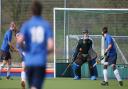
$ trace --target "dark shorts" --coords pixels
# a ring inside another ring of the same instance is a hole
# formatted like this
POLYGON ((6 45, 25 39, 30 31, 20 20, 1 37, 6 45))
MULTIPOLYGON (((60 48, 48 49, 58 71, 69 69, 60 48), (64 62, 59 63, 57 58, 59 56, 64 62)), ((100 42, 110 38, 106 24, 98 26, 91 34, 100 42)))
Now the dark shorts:
POLYGON ((11 59, 11 55, 10 52, 6 52, 2 50, 0 50, 0 60, 6 60, 11 59))
POLYGON ((105 61, 106 63, 107 61, 109 65, 116 64, 117 58, 117 54, 116 54, 112 56, 108 56, 105 61))
POLYGON ((74 62, 79 65, 80 65, 80 66, 86 62, 87 62, 87 60, 89 56, 88 54, 84 54, 80 53, 77 57, 75 61, 74 62))
POLYGON ((26 69, 26 75, 29 87, 30 88, 32 86, 36 87, 37 89, 41 89, 42 86, 44 81, 45 75, 45 67, 37 66, 39 67, 35 66, 29 66, 28 68, 28 66, 24 69, 26 69))

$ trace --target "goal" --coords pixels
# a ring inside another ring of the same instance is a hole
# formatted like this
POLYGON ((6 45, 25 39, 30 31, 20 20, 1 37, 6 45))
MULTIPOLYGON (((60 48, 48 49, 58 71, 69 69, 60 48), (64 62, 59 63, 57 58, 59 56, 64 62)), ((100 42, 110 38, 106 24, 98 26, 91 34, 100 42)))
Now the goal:
MULTIPOLYGON (((103 55, 104 51, 104 40, 101 34, 101 31, 104 26, 107 26, 110 34, 111 34, 114 40, 116 47, 117 47, 118 59, 117 63, 120 64, 128 64, 128 45, 127 47, 128 41, 128 9, 124 8, 119 9, 109 8, 54 8, 53 11, 53 17, 54 35, 54 64, 55 64, 58 62, 66 63, 71 62, 70 58, 71 58, 78 41, 82 36, 82 31, 85 29, 89 30, 89 32, 90 36, 94 43, 94 48, 98 54, 99 55, 103 55)), ((57 65, 53 65, 55 66, 57 65)))

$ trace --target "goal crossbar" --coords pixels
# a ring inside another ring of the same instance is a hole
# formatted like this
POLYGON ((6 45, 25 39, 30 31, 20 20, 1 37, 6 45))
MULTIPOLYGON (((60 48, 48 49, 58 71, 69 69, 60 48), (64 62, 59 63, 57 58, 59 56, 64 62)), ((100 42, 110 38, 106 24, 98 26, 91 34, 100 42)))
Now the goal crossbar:
POLYGON ((101 11, 111 11, 109 10, 114 11, 128 11, 128 8, 54 8, 54 10, 62 10, 71 11, 75 11, 82 10, 80 11, 88 10, 92 11, 90 10, 94 11, 92 10, 101 11))

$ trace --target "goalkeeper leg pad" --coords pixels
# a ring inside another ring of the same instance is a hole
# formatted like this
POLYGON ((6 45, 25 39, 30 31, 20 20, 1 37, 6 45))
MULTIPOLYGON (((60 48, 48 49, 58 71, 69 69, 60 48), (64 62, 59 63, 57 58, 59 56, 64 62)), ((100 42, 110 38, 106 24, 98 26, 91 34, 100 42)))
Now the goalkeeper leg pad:
POLYGON ((74 74, 74 79, 77 80, 81 79, 81 68, 79 64, 78 66, 75 62, 72 64, 73 76, 74 74))
POLYGON ((91 78, 89 79, 94 80, 96 80, 97 75, 98 77, 97 67, 95 66, 96 67, 91 67, 95 64, 96 60, 94 59, 92 60, 90 60, 89 63, 89 69, 91 78))
POLYGON ((91 80, 96 80, 96 76, 91 76, 91 80))

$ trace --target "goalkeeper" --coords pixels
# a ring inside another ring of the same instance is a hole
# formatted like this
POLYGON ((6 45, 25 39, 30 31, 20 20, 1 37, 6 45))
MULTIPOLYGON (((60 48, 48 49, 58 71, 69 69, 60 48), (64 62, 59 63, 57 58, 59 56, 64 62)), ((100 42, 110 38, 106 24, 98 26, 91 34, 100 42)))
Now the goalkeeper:
MULTIPOLYGON (((92 59, 91 56, 89 54, 89 50, 93 49, 92 48, 92 41, 93 40, 89 39, 88 30, 84 30, 86 31, 83 31, 83 38, 80 39, 77 45, 75 52, 73 56, 73 61, 74 61, 72 65, 73 72, 74 78, 74 80, 78 80, 81 79, 81 68, 82 64, 86 63, 84 62, 89 62, 89 67, 91 78, 92 80, 96 80, 97 72, 97 70, 95 66, 94 68, 92 67, 93 63, 96 63, 90 60, 92 59)), ((95 59, 96 59, 97 55, 95 53, 95 57, 92 58, 95 59)))

